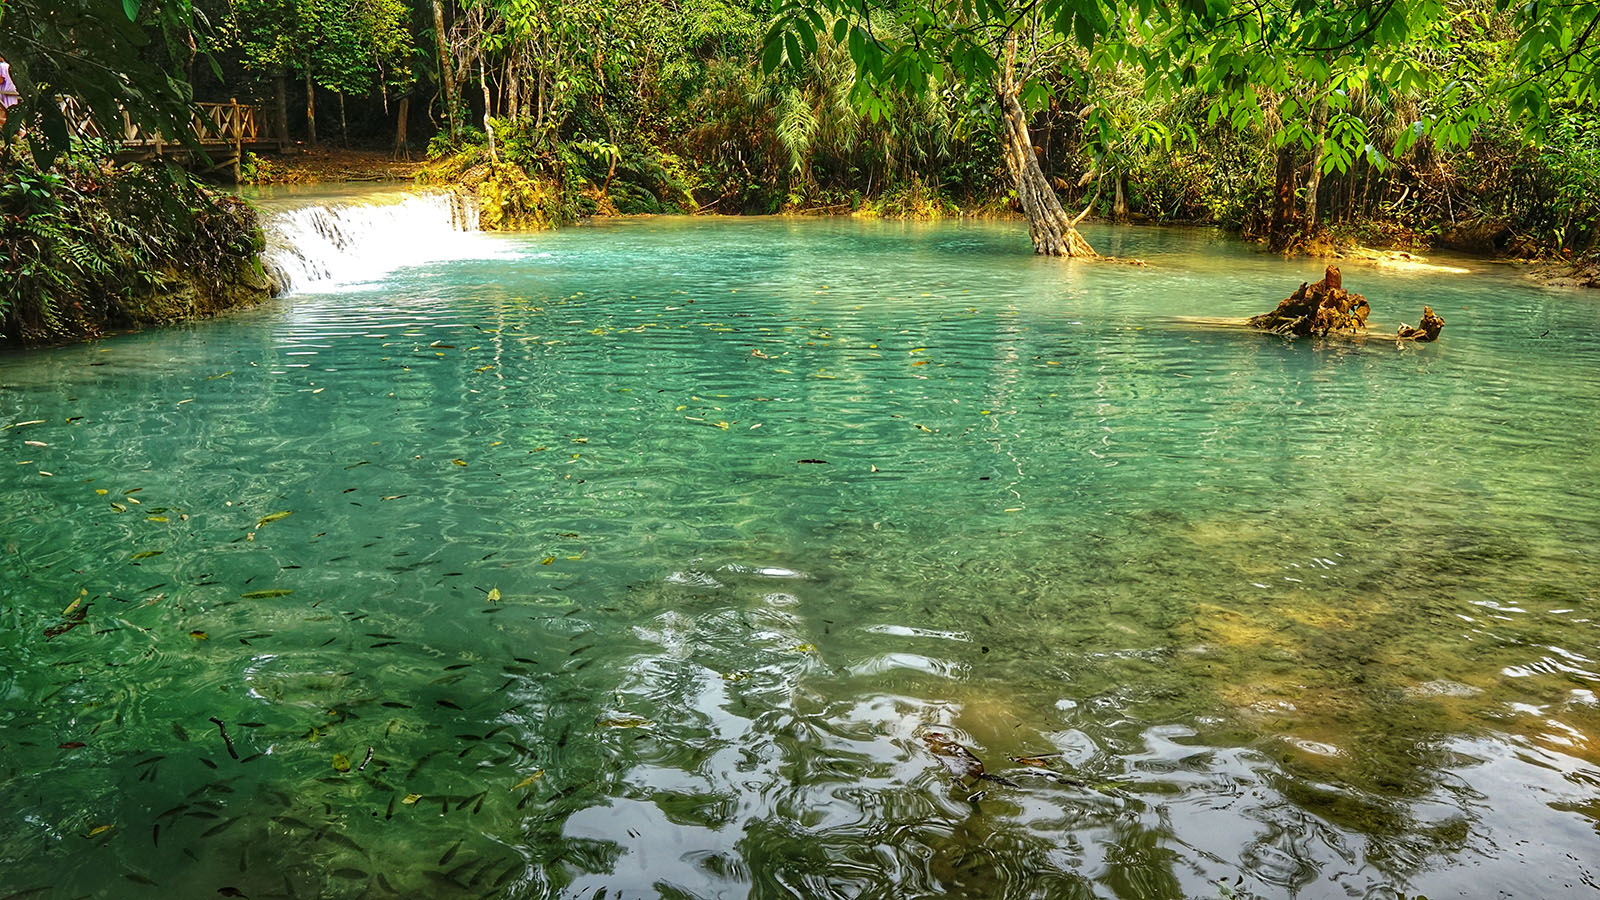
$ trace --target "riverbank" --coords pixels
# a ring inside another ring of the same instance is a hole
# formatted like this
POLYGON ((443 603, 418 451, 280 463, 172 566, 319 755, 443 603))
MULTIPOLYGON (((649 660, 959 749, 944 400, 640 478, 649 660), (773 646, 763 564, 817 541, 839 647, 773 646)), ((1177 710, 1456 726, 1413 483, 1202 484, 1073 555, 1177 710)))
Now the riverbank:
POLYGON ((96 337, 110 331, 197 318, 263 302, 276 292, 258 257, 266 243, 254 208, 237 197, 197 183, 179 169, 157 164, 114 166, 68 158, 44 173, 25 165, 5 165, 0 176, 0 344, 39 345, 96 337))

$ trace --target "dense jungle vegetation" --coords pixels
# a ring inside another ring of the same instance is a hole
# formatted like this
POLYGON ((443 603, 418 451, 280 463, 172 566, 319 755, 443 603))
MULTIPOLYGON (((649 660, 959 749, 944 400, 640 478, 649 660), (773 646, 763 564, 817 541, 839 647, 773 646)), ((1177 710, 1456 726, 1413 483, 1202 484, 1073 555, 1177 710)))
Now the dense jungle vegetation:
MULTIPOLYGON (((474 186, 486 202, 486 226, 517 227, 614 212, 862 212, 905 217, 1018 209, 1029 218, 1039 253, 1090 252, 1072 226, 1091 213, 1118 221, 1218 223, 1283 250, 1329 238, 1406 247, 1432 245, 1562 259, 1594 255, 1600 235, 1600 116, 1596 109, 1600 11, 1593 4, 1415 0, 1364 3, 1048 0, 768 3, 731 0, 66 0, 13 0, 0 11, 0 56, 10 62, 22 100, 4 125, 7 270, 100 271, 60 229, 21 224, 33 203, 75 204, 86 192, 67 184, 97 150, 74 140, 57 104, 72 95, 101 122, 129 121, 182 138, 192 100, 237 98, 270 108, 269 130, 307 145, 380 146, 437 160, 425 178, 474 186), (41 182, 39 173, 70 151, 80 160, 41 182), (26 144, 34 164, 17 165, 26 144)), ((46 323, 50 292, 10 278, 6 316, 46 323)))

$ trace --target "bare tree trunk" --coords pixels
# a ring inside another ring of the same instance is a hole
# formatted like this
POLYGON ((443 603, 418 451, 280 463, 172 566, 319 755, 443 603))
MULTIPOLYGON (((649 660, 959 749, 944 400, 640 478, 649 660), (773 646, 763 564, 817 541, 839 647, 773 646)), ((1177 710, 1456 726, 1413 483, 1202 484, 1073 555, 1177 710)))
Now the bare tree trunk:
POLYGON ((487 60, 480 56, 479 77, 484 106, 484 112, 482 122, 488 143, 488 149, 491 163, 495 165, 499 164, 496 139, 491 119, 491 97, 487 80, 487 60))
POLYGON ((1322 100, 1313 116, 1313 138, 1316 142, 1307 179, 1305 206, 1305 221, 1303 226, 1305 234, 1311 235, 1318 229, 1319 197, 1322 175, 1323 145, 1323 133, 1326 117, 1326 100, 1322 100))
POLYGON ((287 143, 289 138, 286 79, 285 72, 280 68, 273 71, 274 121, 276 132, 275 136, 280 142, 287 143))
POLYGON ((308 67, 305 76, 305 82, 307 99, 306 104, 306 110, 308 142, 311 147, 316 147, 318 143, 316 127, 315 104, 315 87, 311 72, 308 67))
POLYGON ((1075 228, 1089 213, 1088 207, 1075 218, 1068 216, 1040 167, 1028 129, 1027 116, 1019 101, 1020 85, 1016 77, 1015 64, 1017 37, 1013 34, 1008 36, 1004 61, 997 88, 1004 115, 1005 137, 1004 150, 1007 166, 1015 182, 1017 195, 1028 223, 1036 253, 1043 255, 1079 257, 1095 257, 1099 256, 1075 228))
POLYGON ((455 143, 459 138, 457 95, 454 74, 448 52, 441 0, 432 0, 432 10, 437 43, 438 59, 451 140, 455 143))
POLYGON ((343 90, 336 93, 339 99, 340 121, 340 142, 343 147, 348 148, 348 134, 345 97, 343 90))
POLYGON ((409 93, 399 99, 397 114, 396 135, 394 152, 397 157, 403 153, 406 159, 410 159, 409 145, 407 137, 410 97, 409 93))
POLYGON ((1119 170, 1115 176, 1115 188, 1112 221, 1119 223, 1126 223, 1129 219, 1126 184, 1126 173, 1119 170))
POLYGON ((519 113, 519 105, 520 81, 515 65, 515 55, 513 54, 506 63, 506 78, 505 99, 503 113, 507 118, 516 119, 519 113))
POLYGON ((1288 249, 1294 239, 1290 229, 1295 209, 1295 170, 1293 144, 1285 143, 1277 152, 1275 178, 1275 193, 1269 226, 1268 239, 1270 249, 1277 253, 1288 249))

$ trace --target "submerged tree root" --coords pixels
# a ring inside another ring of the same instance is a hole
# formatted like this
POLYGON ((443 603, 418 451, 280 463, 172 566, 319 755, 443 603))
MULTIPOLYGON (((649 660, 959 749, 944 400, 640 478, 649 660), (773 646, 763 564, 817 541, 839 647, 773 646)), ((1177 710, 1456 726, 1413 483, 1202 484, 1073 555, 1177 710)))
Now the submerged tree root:
MULTIPOLYGON (((1335 266, 1327 266, 1323 280, 1316 283, 1303 283, 1290 297, 1283 299, 1273 311, 1248 318, 1249 325, 1263 331, 1290 336, 1365 335, 1370 306, 1363 295, 1343 290, 1340 269, 1335 266)), ((1444 319, 1425 306, 1419 326, 1399 325, 1395 337, 1401 340, 1432 341, 1437 339, 1444 324, 1444 319)))
POLYGON ((1327 266, 1323 280, 1313 284, 1304 283, 1289 297, 1281 301, 1273 311, 1249 318, 1249 323, 1258 329, 1286 335, 1307 336, 1324 336, 1330 333, 1353 334, 1365 331, 1370 307, 1364 296, 1346 291, 1342 288, 1341 274, 1338 267, 1327 266))

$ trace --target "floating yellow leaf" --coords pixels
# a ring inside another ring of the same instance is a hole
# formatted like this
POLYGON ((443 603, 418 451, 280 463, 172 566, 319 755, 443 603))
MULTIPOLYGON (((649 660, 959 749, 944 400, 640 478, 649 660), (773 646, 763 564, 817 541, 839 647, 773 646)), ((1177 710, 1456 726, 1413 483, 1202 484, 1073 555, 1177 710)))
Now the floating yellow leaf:
POLYGON ((140 560, 161 555, 165 552, 161 550, 154 550, 152 551, 144 551, 133 554, 130 558, 133 560, 140 560))
POLYGON ((95 492, 98 495, 107 495, 108 491, 105 489, 96 489, 95 492))
POLYGON ((813 653, 817 651, 817 647, 813 644, 809 643, 802 643, 791 648, 791 651, 805 653, 813 653))
POLYGON ((93 837, 111 830, 116 826, 108 824, 98 826, 92 829, 88 832, 87 837, 93 837))
POLYGON ((414 805, 422 798, 422 794, 410 793, 405 796, 402 800, 403 805, 414 805))
POLYGON ((81 589, 79 595, 70 603, 68 607, 63 610, 62 615, 67 616, 74 612, 80 605, 89 592, 85 589, 81 589))
POLYGON ((502 598, 501 591, 497 588, 493 588, 488 592, 487 601, 492 603, 499 602, 502 598))
POLYGON ((351 765, 347 756, 343 754, 336 754, 332 760, 332 766, 337 772, 346 773, 350 771, 351 765))
POLYGON ((541 768, 520 781, 509 790, 516 791, 532 785, 542 777, 544 772, 541 768))
POLYGON ((930 362, 927 360, 918 360, 920 361, 913 362, 912 365, 914 367, 926 365, 930 362))
POLYGON ((169 518, 167 516, 157 515, 152 516, 147 516, 147 521, 156 522, 168 522, 169 518))
POLYGON ((206 640, 210 637, 207 632, 200 630, 194 630, 189 633, 190 637, 196 640, 206 640))
MULTIPOLYGON (((35 440, 27 440, 23 443, 28 446, 37 447, 45 447, 49 446, 47 443, 35 440)), ((112 826, 104 826, 108 828, 112 826)))
POLYGON ((455 465, 463 467, 467 467, 468 463, 461 459, 452 459, 451 462, 455 465))
POLYGON ((552 565, 555 561, 555 556, 547 556, 541 560, 541 565, 552 565))
POLYGON ((292 515, 292 511, 278 511, 262 517, 258 521, 257 528, 271 522, 278 521, 292 515))

